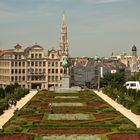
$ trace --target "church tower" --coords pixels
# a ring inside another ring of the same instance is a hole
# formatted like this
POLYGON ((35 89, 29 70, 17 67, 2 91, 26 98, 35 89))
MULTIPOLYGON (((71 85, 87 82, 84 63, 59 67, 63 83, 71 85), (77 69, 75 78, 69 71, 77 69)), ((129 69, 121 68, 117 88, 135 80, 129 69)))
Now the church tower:
POLYGON ((137 49, 135 45, 133 45, 132 50, 132 57, 137 57, 137 49))
POLYGON ((65 19, 65 15, 63 13, 61 25, 61 29, 60 34, 61 34, 60 37, 60 51, 62 55, 64 55, 69 56, 68 45, 67 32, 67 27, 65 19))

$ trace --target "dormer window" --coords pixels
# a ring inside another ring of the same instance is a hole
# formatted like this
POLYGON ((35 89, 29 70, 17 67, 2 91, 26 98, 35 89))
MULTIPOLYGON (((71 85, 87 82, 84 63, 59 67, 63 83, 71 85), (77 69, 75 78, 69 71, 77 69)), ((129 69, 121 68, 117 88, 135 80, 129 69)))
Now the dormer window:
POLYGON ((54 59, 54 54, 52 54, 52 59, 54 59))

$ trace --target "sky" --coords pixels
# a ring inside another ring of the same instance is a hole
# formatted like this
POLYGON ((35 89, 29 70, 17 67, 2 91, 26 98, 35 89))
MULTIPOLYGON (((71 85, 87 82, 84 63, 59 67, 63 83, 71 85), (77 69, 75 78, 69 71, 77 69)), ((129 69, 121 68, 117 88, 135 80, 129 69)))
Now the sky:
POLYGON ((62 18, 62 14, 65 13, 67 26, 68 26, 68 39, 70 55, 73 57, 79 56, 83 57, 84 56, 90 57, 101 56, 99 57, 109 56, 113 53, 117 55, 117 54, 124 53, 131 54, 131 47, 135 44, 138 50, 138 56, 140 52, 140 0, 0 0, 0 48, 1 50, 13 48, 18 42, 24 49, 27 47, 32 46, 36 43, 43 47, 46 53, 52 48, 59 49, 60 35, 60 27, 62 18))

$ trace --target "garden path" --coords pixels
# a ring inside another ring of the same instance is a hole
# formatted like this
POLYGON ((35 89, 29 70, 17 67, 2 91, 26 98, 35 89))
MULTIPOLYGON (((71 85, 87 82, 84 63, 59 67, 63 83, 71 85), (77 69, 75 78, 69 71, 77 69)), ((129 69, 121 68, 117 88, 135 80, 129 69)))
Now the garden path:
POLYGON ((95 90, 94 91, 95 93, 105 101, 108 103, 114 108, 126 117, 130 120, 135 124, 137 128, 140 128, 140 115, 137 115, 131 112, 131 110, 129 110, 124 107, 120 104, 119 104, 106 95, 102 93, 104 92, 100 91, 99 92, 95 90))
MULTIPOLYGON (((0 117, 0 129, 2 129, 4 124, 14 115, 14 107, 10 108, 9 109, 4 111, 4 112, 0 117)), ((29 94, 28 94, 19 101, 17 103, 16 107, 20 110, 35 94, 36 96, 37 91, 36 90, 32 90, 32 92, 31 90, 29 94)))

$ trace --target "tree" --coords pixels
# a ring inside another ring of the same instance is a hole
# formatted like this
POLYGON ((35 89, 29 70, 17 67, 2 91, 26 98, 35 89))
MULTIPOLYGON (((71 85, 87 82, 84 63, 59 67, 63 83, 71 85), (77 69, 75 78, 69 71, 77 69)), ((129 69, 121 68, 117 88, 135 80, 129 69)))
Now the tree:
POLYGON ((5 92, 3 88, 1 86, 0 88, 0 98, 5 98, 5 92))
POLYGON ((125 74, 123 73, 115 73, 111 74, 113 73, 107 73, 109 74, 105 74, 103 78, 101 78, 101 87, 104 87, 110 85, 113 87, 118 88, 116 87, 121 87, 125 82, 125 74))
POLYGON ((140 81, 140 72, 136 73, 135 73, 127 80, 132 81, 140 81))

